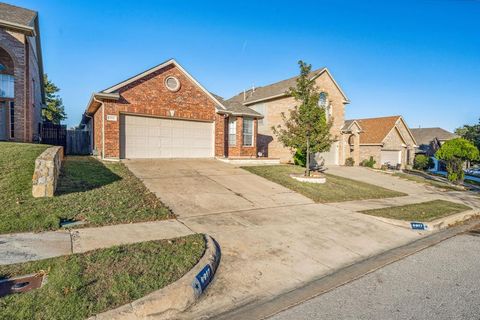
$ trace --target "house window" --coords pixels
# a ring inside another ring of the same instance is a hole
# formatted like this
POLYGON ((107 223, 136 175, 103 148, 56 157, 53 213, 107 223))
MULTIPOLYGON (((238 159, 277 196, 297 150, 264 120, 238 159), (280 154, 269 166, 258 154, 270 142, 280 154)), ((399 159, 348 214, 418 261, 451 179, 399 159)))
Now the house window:
POLYGON ((11 75, 4 74, 0 74, 0 98, 14 98, 14 77, 11 75))
POLYGON ((318 104, 320 107, 324 107, 324 108, 326 107, 328 102, 327 99, 327 94, 325 92, 321 92, 319 96, 319 99, 318 104))
POLYGON ((228 124, 228 142, 229 146, 236 146, 236 118, 231 118, 230 116, 228 124))
POLYGON ((244 118, 243 121, 243 145, 246 146, 253 146, 253 119, 249 118, 244 118))
POLYGON ((173 92, 178 91, 180 88, 180 82, 176 77, 170 76, 165 79, 165 85, 167 88, 169 90, 173 92))
POLYGON ((14 108, 14 103, 12 100, 10 103, 10 137, 13 138, 14 138, 15 121, 14 108))
POLYGON ((36 80, 32 79, 31 84, 31 88, 30 92, 31 91, 30 95, 32 106, 35 107, 35 81, 36 80))

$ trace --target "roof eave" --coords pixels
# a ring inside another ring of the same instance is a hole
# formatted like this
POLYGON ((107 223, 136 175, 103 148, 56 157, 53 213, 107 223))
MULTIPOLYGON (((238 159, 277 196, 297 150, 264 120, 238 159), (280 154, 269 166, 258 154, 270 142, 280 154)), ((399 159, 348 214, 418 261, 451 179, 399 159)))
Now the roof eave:
POLYGON ((21 32, 22 33, 29 36, 36 36, 36 32, 34 27, 22 25, 17 23, 15 23, 0 19, 0 27, 4 27, 10 29, 21 32))
POLYGON ((92 94, 92 95, 87 106, 86 112, 84 112, 88 115, 92 115, 97 111, 101 104, 104 100, 110 100, 117 101, 120 99, 120 95, 117 93, 107 93, 99 92, 101 93, 96 93, 92 94))

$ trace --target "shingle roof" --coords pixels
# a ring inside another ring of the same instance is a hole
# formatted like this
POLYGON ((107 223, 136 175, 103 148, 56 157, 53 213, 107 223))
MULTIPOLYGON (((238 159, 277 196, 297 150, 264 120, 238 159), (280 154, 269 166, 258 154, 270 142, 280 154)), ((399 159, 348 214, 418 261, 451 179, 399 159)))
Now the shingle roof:
POLYGON ((344 126, 342 127, 342 131, 344 131, 348 130, 350 126, 355 120, 345 120, 344 122, 344 126))
POLYGON ((29 27, 33 27, 33 21, 37 14, 37 12, 27 9, 15 6, 0 2, 0 19, 8 22, 20 25, 29 27))
MULTIPOLYGON (((361 144, 381 144, 385 138, 391 130, 395 125, 398 119, 402 117, 397 115, 398 116, 381 117, 377 118, 359 119, 355 119, 362 129, 362 131, 360 134, 360 140, 361 144)), ((346 121, 351 121, 350 119, 346 121)))
POLYGON ((432 128, 412 128, 410 129, 415 139, 419 145, 429 145, 431 141, 432 141, 436 138, 441 141, 444 140, 449 140, 457 137, 458 136, 448 131, 438 127, 432 128))
MULTIPOLYGON (((235 96, 225 101, 228 102, 234 102, 242 104, 247 104, 254 101, 261 100, 268 98, 285 94, 291 87, 295 87, 297 76, 284 80, 265 86, 255 88, 255 90, 251 89, 247 91, 245 95, 246 99, 244 99, 244 93, 242 92, 235 96)), ((316 70, 315 70, 310 73, 311 77, 313 77, 324 71, 327 68, 321 68, 316 70)))
POLYGON ((248 115, 258 117, 263 117, 261 114, 237 101, 226 101, 221 97, 215 94, 211 93, 211 94, 225 106, 226 110, 234 115, 248 115))

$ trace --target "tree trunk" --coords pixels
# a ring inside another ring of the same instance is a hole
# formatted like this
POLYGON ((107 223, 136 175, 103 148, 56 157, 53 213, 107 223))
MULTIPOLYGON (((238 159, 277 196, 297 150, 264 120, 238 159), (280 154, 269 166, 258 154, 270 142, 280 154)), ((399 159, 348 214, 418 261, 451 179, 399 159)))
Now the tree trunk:
POLYGON ((309 177, 310 175, 310 138, 308 134, 307 136, 307 143, 306 160, 306 176, 309 177))

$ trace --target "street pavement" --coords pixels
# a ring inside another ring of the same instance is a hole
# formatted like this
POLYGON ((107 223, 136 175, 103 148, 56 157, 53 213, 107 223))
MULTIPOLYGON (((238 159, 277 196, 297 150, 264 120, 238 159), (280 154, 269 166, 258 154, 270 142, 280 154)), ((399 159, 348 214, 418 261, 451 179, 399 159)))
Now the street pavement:
POLYGON ((480 275, 478 271, 480 267, 480 235, 464 234, 450 239, 369 274, 363 277, 280 313, 270 318, 270 320, 303 319, 406 319, 480 319, 480 275))

